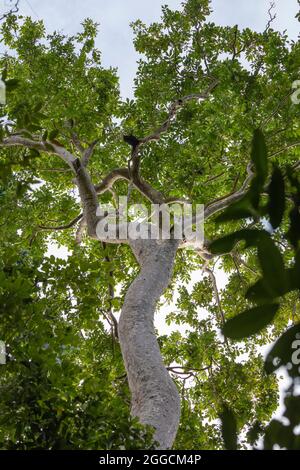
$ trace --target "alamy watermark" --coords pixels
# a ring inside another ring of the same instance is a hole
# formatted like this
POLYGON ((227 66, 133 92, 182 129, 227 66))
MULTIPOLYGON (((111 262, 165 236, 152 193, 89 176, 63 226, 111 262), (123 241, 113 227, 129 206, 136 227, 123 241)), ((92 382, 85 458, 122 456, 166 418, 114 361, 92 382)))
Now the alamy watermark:
POLYGON ((292 354, 291 360, 292 364, 296 365, 300 365, 300 333, 298 333, 296 334, 296 338, 293 342, 291 346, 293 350, 295 350, 292 354))
POLYGON ((0 81, 0 105, 5 105, 6 103, 6 87, 5 83, 1 78, 0 81))
POLYGON ((0 341, 0 365, 2 365, 6 364, 6 346, 4 341, 0 341))
POLYGON ((292 89, 294 90, 296 90, 292 93, 291 98, 293 104, 300 104, 300 80, 295 80, 292 84, 292 89))
POLYGON ((177 239, 202 245, 204 238, 204 204, 198 204, 194 207, 189 203, 155 204, 151 204, 150 208, 143 204, 133 204, 129 206, 127 196, 121 196, 118 200, 118 206, 117 210, 112 204, 103 204, 98 207, 97 214, 99 220, 96 231, 98 239, 117 240, 126 240, 147 239, 158 240, 177 239))
POLYGON ((270 360, 276 368, 285 365, 288 371, 290 371, 296 368, 298 369, 298 372, 300 372, 300 333, 296 333, 295 337, 290 343, 290 360, 288 360, 284 357, 281 358, 279 354, 275 357, 270 356, 270 360))

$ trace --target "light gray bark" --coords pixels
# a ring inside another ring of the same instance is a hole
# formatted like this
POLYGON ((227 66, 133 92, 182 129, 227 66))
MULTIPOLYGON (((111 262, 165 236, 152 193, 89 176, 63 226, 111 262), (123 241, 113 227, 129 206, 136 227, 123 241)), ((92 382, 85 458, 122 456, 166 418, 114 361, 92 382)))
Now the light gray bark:
POLYGON ((167 449, 171 447, 177 432, 180 416, 180 399, 176 386, 170 376, 163 363, 154 328, 154 315, 156 304, 163 292, 169 284, 173 268, 174 260, 178 246, 178 240, 166 240, 162 241, 150 240, 136 240, 129 243, 141 267, 140 272, 127 291, 120 318, 118 330, 120 343, 129 383, 131 393, 132 415, 138 417, 141 423, 152 425, 155 429, 155 440, 160 443, 158 449, 167 449))

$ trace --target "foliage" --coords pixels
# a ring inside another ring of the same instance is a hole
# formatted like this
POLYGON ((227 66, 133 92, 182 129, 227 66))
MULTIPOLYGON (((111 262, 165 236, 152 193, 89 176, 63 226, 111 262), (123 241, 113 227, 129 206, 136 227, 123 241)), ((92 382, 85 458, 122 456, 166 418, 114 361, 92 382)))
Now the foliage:
MULTIPOLYGON (((166 316, 173 332, 158 337, 166 366, 180 365, 182 374, 173 374, 182 396, 182 412, 180 428, 174 445, 176 449, 218 449, 235 446, 232 434, 240 432, 238 448, 252 446, 260 434, 265 433, 265 448, 276 442, 286 447, 280 422, 270 420, 278 405, 277 380, 269 361, 265 365, 260 347, 278 340, 273 353, 286 365, 291 322, 299 322, 298 301, 299 182, 295 172, 299 156, 299 106, 291 104, 290 96, 292 83, 299 78, 300 45, 268 26, 262 33, 236 27, 219 27, 208 19, 210 8, 208 0, 187 0, 178 12, 163 6, 161 21, 147 26, 139 20, 133 24, 135 46, 140 55, 133 100, 120 98, 116 70, 103 68, 100 53, 94 46, 98 27, 90 20, 85 21, 79 34, 69 38, 58 32, 47 35, 41 21, 9 15, 1 27, 2 41, 9 50, 0 59, 0 69, 7 86, 7 103, 1 111, 0 142, 19 129, 24 137, 38 136, 78 153, 76 134, 84 146, 99 139, 89 166, 91 175, 97 183, 112 169, 127 165, 130 154, 122 135, 142 137, 157 128, 165 119, 170 103, 179 97, 204 90, 213 76, 219 83, 211 98, 202 102, 190 101, 179 111, 168 132, 143 148, 141 171, 144 178, 165 195, 206 204, 233 192, 243 184, 251 157, 255 175, 246 196, 220 216, 208 219, 205 228, 207 240, 216 240, 210 247, 223 256, 217 258, 217 268, 227 274, 228 282, 220 293, 221 307, 217 302, 212 280, 206 270, 193 286, 190 281, 206 264, 196 253, 187 250, 178 252, 172 284, 164 296, 167 303, 175 299, 176 307, 166 316), (229 339, 234 324, 239 337, 247 335, 242 343, 229 339), (241 254, 236 244, 240 240, 249 248, 241 254), (237 313, 245 310, 247 319, 240 322, 237 313), (262 306, 270 312, 263 319, 262 306), (222 314, 228 322, 223 326, 222 314)), ((0 447, 4 449, 86 449, 152 448, 152 430, 146 430, 130 418, 128 387, 118 342, 111 333, 107 319, 110 309, 118 315, 127 289, 137 271, 136 262, 128 247, 103 244, 84 238, 80 247, 75 242, 75 225, 66 230, 47 230, 40 227, 66 225, 81 212, 70 172, 54 155, 18 147, 4 148, 0 149, 0 298, 0 337, 8 347, 8 364, 1 367, 0 388, 0 447), (66 259, 49 254, 49 245, 69 250, 66 259)), ((292 416, 288 434, 297 421, 297 397, 287 395, 287 417, 292 416)), ((127 194, 127 187, 123 181, 114 186, 116 195, 127 194)), ((143 197, 133 189, 130 201, 141 202, 143 197)), ((100 198, 103 202, 114 201, 109 192, 100 198)), ((294 435, 293 447, 300 446, 294 435)))
MULTIPOLYGON (((268 202, 263 201, 264 184, 267 178, 268 160, 263 133, 255 131, 252 148, 252 161, 256 171, 256 175, 248 192, 243 199, 248 201, 248 207, 244 206, 245 216, 251 213, 256 217, 269 217, 269 230, 254 230, 250 228, 238 231, 212 242, 211 248, 212 252, 232 251, 234 244, 241 240, 245 240, 248 247, 253 246, 257 247, 257 255, 263 276, 247 290, 245 297, 259 304, 257 306, 243 312, 227 321, 223 328, 223 332, 226 337, 234 339, 242 339, 257 333, 271 324, 280 306, 280 298, 295 290, 299 291, 299 279, 300 265, 299 248, 300 232, 299 228, 300 184, 299 179, 288 165, 284 170, 284 174, 276 165, 273 170, 267 192, 268 202), (289 256, 286 269, 283 258, 278 246, 271 236, 277 228, 276 236, 290 244, 285 247, 285 253, 289 251, 295 256, 289 256), (285 210, 285 194, 290 194, 287 223, 284 223, 285 210), (261 185, 254 184, 257 180, 262 181, 261 185)), ((300 329, 300 323, 298 322, 279 337, 267 355, 264 366, 265 370, 269 375, 283 365, 292 381, 284 401, 286 409, 283 416, 289 421, 288 425, 274 418, 266 428, 264 434, 264 449, 272 449, 276 445, 282 448, 293 449, 300 449, 300 439, 295 430, 299 424, 298 410, 300 403, 300 397, 297 393, 300 369, 297 351, 293 352, 299 345, 300 329)), ((236 422, 231 410, 225 408, 221 417, 225 431, 223 440, 227 449, 232 447, 232 441, 236 440, 236 422)), ((237 204, 229 207, 222 216, 224 220, 236 217, 237 204)), ((262 427, 256 425, 250 432, 254 442, 262 432, 262 427)))

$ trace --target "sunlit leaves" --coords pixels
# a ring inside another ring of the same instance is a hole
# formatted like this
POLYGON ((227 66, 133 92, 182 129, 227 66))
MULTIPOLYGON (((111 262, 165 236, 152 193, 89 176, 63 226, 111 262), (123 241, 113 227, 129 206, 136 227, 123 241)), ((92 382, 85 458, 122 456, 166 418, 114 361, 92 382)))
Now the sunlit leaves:
POLYGON ((10 79, 6 81, 5 80, 6 91, 9 92, 13 90, 18 86, 20 81, 17 79, 10 79))
MULTIPOLYGON (((126 165, 130 150, 121 142, 124 134, 144 136, 162 124, 172 100, 184 95, 205 90, 210 80, 206 66, 220 81, 209 100, 190 103, 182 109, 160 141, 143 147, 142 176, 167 196, 188 197, 194 202, 209 203, 241 187, 251 155, 254 177, 247 194, 230 209, 226 228, 208 219, 206 226, 208 239, 225 236, 211 245, 217 255, 248 247, 247 253, 241 252, 248 269, 241 265, 237 274, 230 255, 222 258, 229 280, 221 295, 225 317, 240 322, 238 312, 248 309, 245 332, 236 323, 237 335, 260 331, 260 338, 253 336, 244 343, 229 342, 230 354, 215 328, 219 311, 210 280, 205 275, 191 292, 190 287, 180 288, 176 308, 168 315, 173 333, 159 338, 166 365, 175 361, 185 367, 200 369, 186 387, 176 378, 183 397, 181 424, 175 448, 222 448, 221 428, 216 421, 221 400, 234 401, 234 411, 243 430, 259 418, 264 423, 269 420, 277 402, 275 378, 264 373, 261 359, 255 355, 256 345, 271 335, 268 323, 275 311, 267 312, 282 293, 299 287, 299 265, 291 260, 291 253, 279 242, 287 224, 283 217, 282 183, 276 166, 269 187, 268 170, 275 159, 266 157, 265 137, 270 144, 269 156, 293 139, 292 122, 296 111, 287 101, 281 104, 280 113, 272 114, 279 96, 286 96, 296 69, 297 49, 275 31, 264 34, 204 22, 209 8, 207 0, 189 0, 180 12, 164 7, 161 22, 146 26, 139 20, 135 27, 135 46, 144 55, 139 59, 134 98, 120 103, 115 71, 101 67, 100 54, 94 47, 97 28, 91 19, 85 21, 81 32, 71 39, 58 32, 46 37, 43 22, 11 18, 2 26, 3 41, 13 54, 1 57, 0 65, 5 80, 19 80, 18 85, 9 92, 5 113, 20 128, 22 137, 32 138, 35 133, 43 141, 57 139, 71 151, 78 152, 70 138, 73 130, 85 146, 99 136, 102 141, 90 162, 91 173, 96 182, 114 168, 126 165), (260 221, 266 217, 276 229, 275 244, 264 230, 246 229, 249 219, 260 221), (239 56, 230 61, 235 34, 249 66, 239 56), (264 116, 272 116, 270 124, 252 134, 264 116), (267 304, 262 310, 249 312, 249 301, 267 304), (261 71, 253 78, 258 58, 262 61, 261 71), (235 361, 246 352, 249 357, 243 364, 235 361), (187 334, 177 331, 177 327, 189 330, 187 334)), ((37 231, 39 225, 68 223, 80 210, 71 174, 55 156, 13 149, 1 150, 0 231, 2 243, 0 260, 9 271, 0 278, 0 288, 6 288, 10 300, 2 303, 1 339, 9 339, 13 361, 1 376, 0 402, 3 421, 0 426, 0 440, 4 447, 85 448, 148 447, 150 440, 129 417, 129 395, 119 346, 113 341, 103 315, 109 306, 119 313, 125 293, 139 268, 127 247, 102 249, 97 242, 85 239, 81 248, 74 244, 75 227, 63 232, 37 231), (51 239, 70 250, 67 261, 45 256, 51 239), (115 284, 120 291, 112 301, 107 292, 115 284), (32 173, 41 180, 34 190, 25 190, 33 184, 32 173), (21 254, 20 246, 30 253, 28 265, 21 254), (113 267, 114 282, 110 275, 113 267)), ((177 256, 173 286, 165 296, 171 301, 180 282, 190 282, 192 271, 202 266, 198 256, 181 252, 177 256)), ((297 190, 286 187, 293 224, 288 236, 296 245, 299 239, 297 190)), ((232 414, 224 412, 223 432, 227 448, 235 448, 237 432, 232 414)), ((282 309, 275 320, 277 333, 287 322, 288 312, 282 309)), ((117 194, 127 194, 127 184, 119 182, 113 188, 117 194)), ((0 139, 13 129, 2 125, 0 139)), ((277 163, 283 166, 287 156, 282 154, 277 163)), ((140 198, 133 190, 132 199, 140 198)))
POLYGON ((253 134, 251 156, 251 160, 253 165, 253 169, 255 174, 245 195, 239 200, 230 205, 222 214, 217 217, 217 221, 221 222, 251 217, 256 217, 260 199, 260 195, 267 177, 268 172, 267 149, 264 134, 260 129, 256 129, 253 134))
POLYGON ((247 247, 253 246, 257 245, 258 241, 259 240, 267 236, 266 232, 261 230, 253 229, 242 229, 244 230, 237 231, 218 239, 214 241, 210 244, 210 249, 213 254, 220 254, 227 253, 233 250, 237 242, 241 241, 245 241, 246 248, 247 247))
MULTIPOLYGON (((277 229, 283 224, 286 202, 286 180, 288 180, 288 188, 291 192, 292 207, 289 213, 289 227, 286 237, 295 249, 295 255, 292 265, 286 268, 282 254, 270 235, 267 231, 241 230, 228 235, 212 243, 212 249, 214 253, 231 252, 234 248, 236 243, 241 240, 245 241, 245 247, 257 247, 257 256, 263 276, 247 289, 245 297, 252 301, 257 301, 258 305, 245 311, 226 321, 223 327, 223 334, 228 338, 239 340, 261 332, 265 328, 273 323, 279 307, 281 298, 290 291, 299 290, 299 283, 300 265, 298 245, 300 237, 300 220, 299 216, 300 196, 300 188, 298 180, 290 167, 286 167, 286 171, 282 172, 276 165, 273 170, 268 188, 268 202, 266 208, 258 206, 268 177, 267 152, 263 136, 260 131, 255 131, 252 150, 252 161, 256 171, 256 175, 247 194, 240 204, 250 199, 256 218, 268 215, 273 229, 277 229)), ((264 369, 269 375, 283 365, 292 379, 299 377, 300 351, 300 334, 299 323, 288 329, 278 340, 269 352, 265 360, 264 369)), ((264 449, 272 449, 275 444, 283 448, 298 449, 300 444, 299 438, 294 432, 294 426, 299 423, 299 418, 295 412, 299 403, 297 398, 289 400, 288 395, 285 400, 286 408, 285 416, 290 420, 290 426, 273 419, 264 432, 264 449)), ((228 209, 223 220, 230 219, 230 210, 233 210, 231 218, 236 220, 244 218, 242 211, 236 211, 236 205, 228 209)), ((254 443, 261 431, 261 425, 258 429, 254 429, 250 438, 254 443)), ((296 382, 292 381, 292 389, 296 382)))
MULTIPOLYGON (((268 296, 276 297, 286 292, 288 280, 286 274, 283 259, 279 249, 266 231, 254 229, 243 229, 216 240, 210 244, 211 253, 226 253, 232 251, 238 241, 245 241, 245 247, 257 247, 257 253, 263 276, 263 283, 258 284, 257 288, 259 289, 258 293, 262 293, 263 284, 268 296)), ((254 288, 251 293, 255 293, 254 288)))

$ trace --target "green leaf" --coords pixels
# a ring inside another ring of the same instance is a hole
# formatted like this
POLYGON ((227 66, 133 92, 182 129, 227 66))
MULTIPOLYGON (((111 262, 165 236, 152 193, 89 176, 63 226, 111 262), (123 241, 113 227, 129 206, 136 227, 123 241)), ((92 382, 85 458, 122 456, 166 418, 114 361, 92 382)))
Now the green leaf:
POLYGON ((288 449, 292 449, 294 438, 292 430, 290 427, 277 420, 273 419, 268 426, 264 438, 264 450, 273 450, 274 443, 282 447, 286 447, 288 449))
POLYGON ((251 159, 255 170, 256 176, 252 180, 250 187, 246 194, 239 200, 233 203, 220 215, 216 219, 217 222, 224 222, 232 220, 237 220, 252 217, 256 217, 259 215, 257 211, 259 206, 260 196, 263 189, 264 183, 268 175, 267 149, 264 134, 259 128, 254 131, 252 142, 251 159))
POLYGON ((44 101, 39 101, 34 107, 33 109, 35 113, 38 113, 42 108, 44 104, 44 101))
POLYGON ((274 291, 269 285, 264 278, 260 278, 256 283, 249 287, 245 295, 245 298, 251 300, 251 301, 262 302, 266 302, 267 300, 272 301, 275 297, 276 299, 277 295, 274 291))
POLYGON ((284 414, 289 420, 292 426, 292 427, 297 426, 300 422, 300 396, 298 395, 296 396, 286 396, 284 403, 286 410, 284 414))
POLYGON ((256 245, 262 237, 267 236, 267 232, 261 230, 253 229, 254 230, 248 229, 244 229, 225 236, 214 241, 210 245, 210 249, 211 253, 216 254, 221 254, 231 252, 238 241, 244 240, 247 247, 256 245))
POLYGON ((224 336, 237 340, 245 338, 257 333, 262 329, 272 322, 279 307, 279 304, 265 304, 247 310, 226 322, 223 328, 223 332, 224 336))
POLYGON ((278 288, 274 287, 266 278, 261 278, 251 286, 248 289, 245 295, 246 298, 252 301, 261 302, 265 303, 268 299, 270 301, 291 291, 300 288, 300 272, 299 266, 295 265, 295 266, 291 268, 285 269, 284 274, 284 280, 283 284, 278 286, 278 288))
POLYGON ((272 176, 270 184, 268 190, 269 196, 268 207, 268 211, 270 218, 270 222, 273 228, 274 229, 278 228, 282 221, 284 213, 285 207, 285 185, 283 176, 281 170, 275 166, 272 176))
POLYGON ((10 79, 5 82, 6 88, 7 91, 11 91, 17 88, 20 82, 20 80, 16 79, 10 79))
POLYGON ((49 140, 51 141, 55 139, 56 139, 57 135, 58 137, 59 131, 60 130, 55 129, 53 130, 49 133, 49 140))
POLYGON ((263 428, 262 424, 257 420, 254 424, 255 425, 251 426, 247 434, 248 437, 251 445, 254 445, 257 440, 258 440, 264 429, 263 428))
POLYGON ((216 218, 216 222, 220 223, 225 222, 232 220, 236 220, 253 217, 257 215, 252 206, 252 201, 251 196, 247 193, 244 197, 237 201, 233 203, 221 214, 216 218))
POLYGON ((291 364, 297 368, 299 367, 299 364, 293 364, 292 356, 296 349, 293 349, 294 342, 300 339, 300 322, 298 324, 288 329, 277 341, 268 354, 265 361, 264 367, 267 373, 269 374, 273 372, 283 365, 291 364))
POLYGON ((40 131, 43 129, 39 126, 34 124, 31 124, 27 126, 28 130, 32 132, 35 132, 40 131))
POLYGON ((225 406, 221 414, 220 413, 220 417, 222 424, 222 434, 224 445, 226 450, 237 450, 237 426, 235 417, 232 411, 226 406, 225 406))
POLYGON ((29 151, 31 157, 36 158, 36 157, 40 157, 40 152, 38 150, 34 149, 30 149, 30 153, 29 151))
POLYGON ((258 244, 258 256, 262 270, 265 282, 274 293, 274 297, 282 295, 286 292, 287 282, 285 268, 283 259, 281 254, 279 250, 270 236, 264 236, 260 238, 258 244))
POLYGON ((257 211, 259 204, 261 192, 268 174, 267 149, 263 132, 259 129, 255 129, 253 136, 252 143, 251 159, 253 163, 256 175, 252 181, 248 191, 240 200, 233 203, 220 215, 216 219, 217 222, 225 222, 231 220, 236 220, 245 218, 254 217, 258 215, 257 211))
POLYGON ((300 215, 299 208, 295 203, 295 205, 291 210, 289 214, 290 222, 290 226, 286 236, 293 246, 296 248, 298 247, 298 242, 300 238, 300 215))
POLYGON ((252 207, 252 211, 258 216, 258 211, 261 194, 262 191, 264 187, 261 180, 259 176, 255 176, 251 183, 248 193, 248 197, 250 198, 252 207))
POLYGON ((23 131, 22 129, 21 135, 22 135, 28 138, 33 139, 33 138, 32 134, 28 131, 24 129, 23 131))

